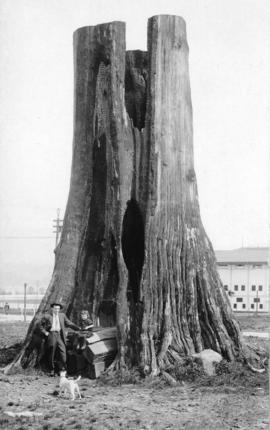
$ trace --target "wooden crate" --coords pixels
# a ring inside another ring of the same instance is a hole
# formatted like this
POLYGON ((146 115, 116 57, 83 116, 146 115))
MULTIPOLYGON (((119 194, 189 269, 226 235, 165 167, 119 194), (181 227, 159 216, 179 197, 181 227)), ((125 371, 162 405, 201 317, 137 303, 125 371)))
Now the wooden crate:
POLYGON ((101 328, 97 331, 95 331, 91 337, 87 339, 87 346, 84 353, 87 359, 90 364, 92 372, 94 373, 94 377, 99 377, 102 372, 111 364, 117 352, 116 327, 109 327, 107 328, 101 328))
MULTIPOLYGON (((86 348, 80 352, 69 349, 68 352, 68 368, 70 372, 77 373, 83 370, 83 366, 85 370, 89 368, 90 377, 96 378, 111 364, 115 357, 117 352, 117 339, 116 341, 117 332, 116 327, 95 327, 93 330, 92 336, 86 339, 87 343, 86 348), (84 365, 83 360, 85 360, 84 365)), ((68 344, 72 346, 72 337, 75 333, 70 333, 68 337, 68 344)))
POLYGON ((94 376, 96 378, 98 378, 100 375, 105 369, 105 362, 103 361, 99 362, 93 364, 94 376))

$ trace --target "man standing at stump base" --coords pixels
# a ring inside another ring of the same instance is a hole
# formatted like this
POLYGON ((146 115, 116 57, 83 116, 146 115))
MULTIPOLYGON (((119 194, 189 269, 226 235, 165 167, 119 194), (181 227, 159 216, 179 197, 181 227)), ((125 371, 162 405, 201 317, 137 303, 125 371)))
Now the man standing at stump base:
POLYGON ((59 311, 64 307, 59 303, 55 302, 51 304, 52 313, 46 314, 45 318, 49 323, 50 329, 48 332, 42 325, 41 330, 47 338, 47 345, 49 353, 49 367, 51 376, 55 376, 55 357, 57 353, 60 364, 60 369, 66 369, 66 332, 67 328, 71 328, 76 331, 80 331, 80 328, 69 320, 64 313, 59 311))

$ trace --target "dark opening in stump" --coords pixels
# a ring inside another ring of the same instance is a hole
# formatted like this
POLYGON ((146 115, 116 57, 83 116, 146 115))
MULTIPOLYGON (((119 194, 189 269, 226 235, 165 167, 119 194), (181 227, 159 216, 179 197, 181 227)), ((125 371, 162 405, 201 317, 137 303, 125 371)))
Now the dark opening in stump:
POLYGON ((139 289, 144 259, 144 225, 142 216, 138 204, 135 199, 132 199, 127 202, 127 209, 124 216, 122 234, 122 250, 125 263, 128 269, 129 277, 127 293, 127 297, 129 302, 137 303, 139 299, 139 289))

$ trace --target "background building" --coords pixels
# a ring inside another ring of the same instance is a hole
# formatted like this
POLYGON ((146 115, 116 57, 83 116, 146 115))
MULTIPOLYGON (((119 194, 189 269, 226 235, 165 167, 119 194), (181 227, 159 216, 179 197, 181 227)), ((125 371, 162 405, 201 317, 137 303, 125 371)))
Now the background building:
MULTIPOLYGON (((22 294, 7 294, 3 295, 0 295, 0 313, 4 308, 5 303, 8 303, 10 309, 9 310, 10 313, 22 313, 24 308, 24 295, 22 294)), ((41 301, 43 297, 43 295, 39 294, 27 294, 26 297, 26 309, 31 310, 32 310, 34 314, 38 308, 41 301)))
POLYGON ((263 247, 252 248, 248 247, 233 250, 215 251, 218 265, 218 270, 225 289, 228 293, 228 296, 233 310, 238 311, 265 312, 269 312, 269 248, 263 247))

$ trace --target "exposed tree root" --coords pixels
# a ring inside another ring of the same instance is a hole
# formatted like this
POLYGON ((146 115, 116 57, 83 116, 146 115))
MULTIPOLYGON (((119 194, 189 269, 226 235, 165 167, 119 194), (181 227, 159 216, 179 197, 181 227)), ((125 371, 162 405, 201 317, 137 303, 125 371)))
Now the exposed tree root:
POLYGON ((263 348, 257 347, 248 344, 245 347, 243 363, 247 365, 247 367, 256 373, 264 373, 266 370, 267 363, 269 358, 269 353, 265 350, 263 348), (257 367, 257 363, 261 367, 259 368, 257 367), (256 367, 253 365, 256 364, 256 367))
POLYGON ((6 375, 12 375, 16 373, 21 373, 23 370, 23 368, 21 364, 21 358, 19 358, 14 361, 6 366, 3 370, 3 373, 6 375))
POLYGON ((107 375, 114 372, 118 370, 120 370, 120 364, 119 355, 117 355, 114 360, 109 366, 103 373, 103 375, 107 375))
POLYGON ((14 360, 4 368, 4 373, 8 375, 9 374, 22 373, 25 368, 30 367, 38 367, 40 361, 42 357, 42 353, 33 346, 32 337, 28 336, 24 343, 24 345, 21 350, 16 356, 14 360))
POLYGON ((261 369, 254 368, 250 363, 246 362, 247 365, 253 372, 258 373, 263 373, 267 370, 265 368, 261 369))
POLYGON ((165 371, 161 371, 161 375, 164 380, 171 386, 176 386, 177 384, 177 383, 176 379, 172 377, 169 373, 165 371))

